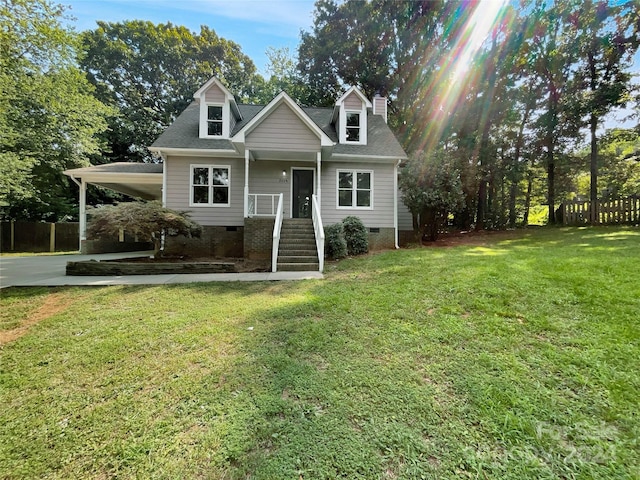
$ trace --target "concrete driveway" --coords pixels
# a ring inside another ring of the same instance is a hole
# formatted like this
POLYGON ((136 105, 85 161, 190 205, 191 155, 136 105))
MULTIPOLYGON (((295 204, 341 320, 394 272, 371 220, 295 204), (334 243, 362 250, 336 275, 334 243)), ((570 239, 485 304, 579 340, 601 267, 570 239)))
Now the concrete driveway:
POLYGON ((0 288, 15 286, 44 286, 91 285, 95 286, 108 285, 139 285, 226 281, 256 281, 313 279, 324 278, 321 272, 282 272, 199 274, 172 274, 150 275, 110 276, 65 276, 65 269, 68 261, 100 260, 149 256, 153 252, 133 252, 87 255, 51 255, 16 257, 0 257, 0 288))

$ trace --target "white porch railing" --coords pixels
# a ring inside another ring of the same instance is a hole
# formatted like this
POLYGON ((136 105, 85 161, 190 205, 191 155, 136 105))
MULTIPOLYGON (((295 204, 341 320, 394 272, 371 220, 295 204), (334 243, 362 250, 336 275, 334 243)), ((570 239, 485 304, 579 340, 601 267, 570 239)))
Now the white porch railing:
POLYGON ((257 216, 274 217, 276 214, 278 203, 278 198, 283 196, 280 194, 248 194, 248 216, 252 217, 257 216))
POLYGON ((272 254, 272 272, 277 272, 277 262, 279 246, 281 229, 283 218, 283 194, 281 193, 277 195, 278 197, 277 207, 275 215, 275 220, 273 233, 272 254))
POLYGON ((312 197, 312 218, 314 227, 317 250, 318 257, 319 263, 319 271, 323 273, 324 257, 324 252, 325 236, 320 212, 320 208, 318 200, 315 194, 312 197))

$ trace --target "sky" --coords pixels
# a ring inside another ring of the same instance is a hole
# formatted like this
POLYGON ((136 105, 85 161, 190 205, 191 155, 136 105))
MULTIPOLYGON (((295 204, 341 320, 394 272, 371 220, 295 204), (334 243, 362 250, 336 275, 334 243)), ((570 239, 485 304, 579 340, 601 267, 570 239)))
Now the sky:
MULTIPOLYGON (((114 22, 138 19, 151 21, 155 23, 171 23, 184 26, 197 33, 203 24, 214 30, 221 37, 235 42, 240 45, 242 51, 252 59, 261 74, 266 75, 267 57, 265 53, 268 47, 281 48, 288 48, 292 54, 296 54, 302 30, 310 30, 313 24, 314 0, 58 0, 58 2, 70 7, 68 13, 76 19, 71 23, 78 31, 94 29, 98 20, 114 22)), ((605 128, 617 126, 632 127, 636 121, 623 119, 632 112, 632 109, 614 111, 608 116, 605 128)), ((634 72, 640 72, 640 50, 635 57, 634 72)))
POLYGON ((291 53, 295 53, 300 39, 300 30, 310 30, 313 23, 314 0, 122 0, 57 0, 62 4, 70 7, 68 13, 77 20, 70 23, 79 31, 94 29, 98 20, 117 22, 125 20, 148 20, 154 23, 171 23, 184 26, 198 34, 201 25, 206 25, 213 30, 221 37, 239 44, 243 52, 250 57, 264 76, 268 60, 265 53, 268 47, 281 48, 288 47, 291 53))

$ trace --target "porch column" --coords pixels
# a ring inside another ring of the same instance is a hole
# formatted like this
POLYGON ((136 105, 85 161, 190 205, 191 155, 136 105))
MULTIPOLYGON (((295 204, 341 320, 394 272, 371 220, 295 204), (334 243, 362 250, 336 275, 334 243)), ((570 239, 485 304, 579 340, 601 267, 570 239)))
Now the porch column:
POLYGON ((317 152, 317 191, 316 195, 318 200, 318 206, 321 207, 321 152, 317 152))
POLYGON ((245 171, 244 194, 244 216, 246 219, 249 215, 249 163, 250 153, 249 149, 245 149, 245 171))
POLYGON ((86 183, 84 178, 81 178, 79 188, 79 225, 80 247, 81 252, 84 246, 83 243, 86 239, 86 183))

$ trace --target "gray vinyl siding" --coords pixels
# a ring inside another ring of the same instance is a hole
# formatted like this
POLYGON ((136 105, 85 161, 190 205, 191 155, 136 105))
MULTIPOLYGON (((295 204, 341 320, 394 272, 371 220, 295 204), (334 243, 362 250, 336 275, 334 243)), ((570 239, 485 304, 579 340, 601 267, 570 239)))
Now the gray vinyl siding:
POLYGON ((399 192, 398 201, 398 230, 405 230, 409 231, 413 230, 413 224, 412 215, 402 200, 402 196, 399 192))
POLYGON ((324 162, 322 166, 322 194, 321 199, 322 219, 325 226, 339 222, 345 217, 351 215, 359 217, 367 227, 394 227, 394 164, 366 163, 354 162, 348 163, 324 162), (373 171, 373 209, 369 210, 355 209, 337 209, 337 170, 347 170, 349 169, 373 171))
POLYGON ((217 103, 224 104, 226 99, 224 93, 216 84, 212 84, 210 88, 205 92, 205 102, 210 103, 217 103))
POLYGON ((165 162, 164 167, 166 171, 166 206, 172 209, 189 211, 191 218, 204 226, 243 226, 244 202, 243 198, 244 188, 244 159, 225 158, 181 157, 169 156, 165 162), (231 181, 230 190, 230 206, 199 206, 193 207, 189 205, 191 179, 190 166, 195 164, 208 165, 229 165, 231 181))
POLYGON ((352 93, 344 99, 344 105, 346 110, 360 110, 362 107, 362 102, 360 98, 354 93, 352 93))
POLYGON ((320 151, 320 140, 316 134, 304 124, 296 114, 287 106, 283 104, 278 107, 246 136, 246 147, 250 149, 264 149, 268 150, 317 152, 320 151))
MULTIPOLYGON (((285 218, 290 218, 291 214, 290 206, 291 204, 291 188, 292 168, 316 168, 314 163, 283 161, 256 161, 249 164, 250 179, 249 182, 249 194, 276 194, 283 193, 283 200, 284 214, 285 218), (286 172, 286 176, 281 175, 283 170, 286 172)), ((314 175, 314 179, 317 188, 317 181, 314 175)), ((258 213, 262 213, 259 209, 258 213)))

